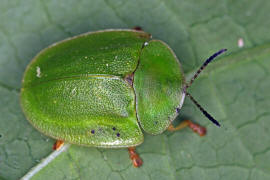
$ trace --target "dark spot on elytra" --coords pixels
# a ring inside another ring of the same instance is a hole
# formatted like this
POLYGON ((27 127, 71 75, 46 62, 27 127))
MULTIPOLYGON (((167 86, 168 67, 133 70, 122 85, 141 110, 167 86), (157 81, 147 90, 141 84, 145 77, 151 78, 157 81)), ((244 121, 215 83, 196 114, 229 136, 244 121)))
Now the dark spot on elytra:
POLYGON ((91 130, 91 133, 94 134, 95 132, 95 130, 91 130))
POLYGON ((120 133, 115 134, 118 136, 116 137, 120 137, 120 133))
POLYGON ((116 129, 114 126, 113 128, 112 128, 114 132, 116 129))
POLYGON ((180 108, 176 108, 177 113, 181 112, 180 111, 180 108))
POLYGON ((0 135, 0 139, 2 137, 1 133, 0 135))

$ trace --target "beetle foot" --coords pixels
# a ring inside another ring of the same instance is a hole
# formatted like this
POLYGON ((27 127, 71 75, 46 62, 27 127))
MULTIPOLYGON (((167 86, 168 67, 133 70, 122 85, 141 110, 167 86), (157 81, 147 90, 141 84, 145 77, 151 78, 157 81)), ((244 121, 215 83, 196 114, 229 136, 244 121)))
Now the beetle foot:
POLYGON ((64 141, 60 140, 58 140, 54 143, 53 148, 53 150, 58 150, 64 145, 64 141))
POLYGON ((206 134, 207 131, 205 127, 201 126, 198 124, 191 122, 193 121, 187 120, 185 120, 182 122, 177 126, 175 127, 174 128, 172 124, 169 126, 167 130, 170 131, 175 131, 180 130, 186 127, 187 127, 191 128, 194 132, 201 136, 207 135, 206 134))
POLYGON ((128 149, 130 157, 131 161, 132 160, 134 168, 135 167, 140 167, 143 163, 143 161, 142 160, 136 152, 135 149, 135 147, 129 147, 128 149))
POLYGON ((207 135, 206 134, 207 131, 205 127, 201 126, 198 124, 191 122, 192 121, 186 120, 189 121, 188 124, 188 125, 193 131, 201 136, 207 135))
POLYGON ((143 31, 143 30, 140 26, 136 26, 131 29, 138 31, 143 31))

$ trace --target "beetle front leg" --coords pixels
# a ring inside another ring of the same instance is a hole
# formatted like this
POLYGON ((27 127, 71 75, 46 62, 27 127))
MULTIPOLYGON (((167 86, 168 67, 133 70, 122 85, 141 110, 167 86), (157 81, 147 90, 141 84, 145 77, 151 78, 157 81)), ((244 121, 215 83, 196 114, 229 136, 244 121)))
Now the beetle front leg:
POLYGON ((182 129, 186 127, 188 127, 194 131, 196 133, 201 136, 204 136, 206 133, 206 128, 202 126, 201 126, 198 124, 191 122, 193 121, 188 120, 184 120, 184 121, 179 124, 179 125, 175 127, 171 124, 170 125, 167 130, 170 131, 176 131, 182 129))
POLYGON ((143 163, 143 161, 142 160, 136 152, 135 149, 135 147, 129 147, 128 150, 130 157, 131 161, 132 160, 134 168, 135 167, 140 167, 143 163))
POLYGON ((64 141, 60 140, 58 140, 54 143, 53 148, 53 150, 58 150, 64 145, 64 141))
POLYGON ((140 26, 136 26, 131 29, 138 31, 143 31, 143 30, 140 26))

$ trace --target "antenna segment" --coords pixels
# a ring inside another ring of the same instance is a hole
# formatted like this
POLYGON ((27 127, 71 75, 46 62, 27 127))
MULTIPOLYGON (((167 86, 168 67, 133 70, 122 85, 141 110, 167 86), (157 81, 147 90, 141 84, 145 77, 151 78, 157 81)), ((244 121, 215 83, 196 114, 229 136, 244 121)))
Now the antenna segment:
POLYGON ((219 127, 220 127, 220 125, 218 121, 216 120, 203 108, 201 106, 186 90, 191 86, 193 82, 198 76, 205 68, 208 64, 218 56, 228 50, 226 49, 222 49, 220 50, 209 57, 197 71, 190 81, 190 82, 185 85, 184 90, 185 93, 191 100, 200 110, 210 121, 219 127))

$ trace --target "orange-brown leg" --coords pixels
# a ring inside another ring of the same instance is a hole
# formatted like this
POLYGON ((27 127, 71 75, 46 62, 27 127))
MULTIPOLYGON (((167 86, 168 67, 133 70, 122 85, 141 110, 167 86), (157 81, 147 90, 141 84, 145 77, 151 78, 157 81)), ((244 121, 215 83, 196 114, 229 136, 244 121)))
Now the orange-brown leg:
POLYGON ((135 149, 135 147, 129 147, 128 150, 130 157, 131 161, 132 160, 134 168, 135 167, 140 167, 143 163, 143 161, 142 160, 136 152, 135 149))
POLYGON ((174 128, 172 124, 169 126, 167 130, 170 131, 176 131, 184 128, 187 127, 191 128, 194 132, 201 136, 204 136, 206 133, 206 128, 201 126, 197 124, 192 122, 193 121, 187 120, 185 120, 179 124, 179 125, 175 127, 174 128))
POLYGON ((58 150, 64 145, 64 141, 60 140, 58 140, 54 143, 53 148, 53 150, 58 150))

